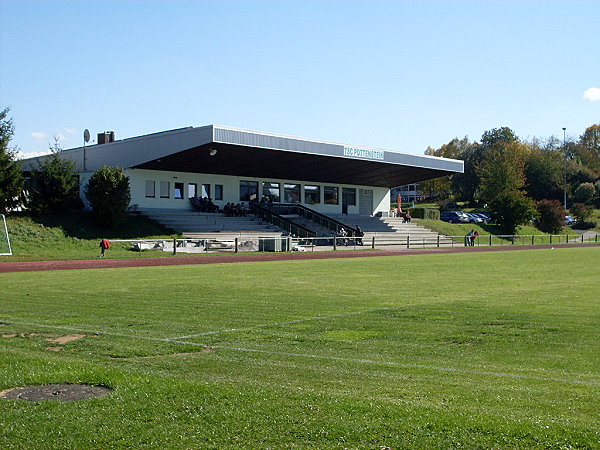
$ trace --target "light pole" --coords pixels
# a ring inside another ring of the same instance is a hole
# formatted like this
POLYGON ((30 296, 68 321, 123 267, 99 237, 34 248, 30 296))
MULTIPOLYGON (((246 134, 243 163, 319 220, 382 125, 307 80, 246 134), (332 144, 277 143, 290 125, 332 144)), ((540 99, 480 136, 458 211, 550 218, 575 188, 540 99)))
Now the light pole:
POLYGON ((566 127, 562 127, 563 133, 563 147, 564 169, 564 190, 563 205, 565 212, 567 209, 567 165, 566 144, 566 127))

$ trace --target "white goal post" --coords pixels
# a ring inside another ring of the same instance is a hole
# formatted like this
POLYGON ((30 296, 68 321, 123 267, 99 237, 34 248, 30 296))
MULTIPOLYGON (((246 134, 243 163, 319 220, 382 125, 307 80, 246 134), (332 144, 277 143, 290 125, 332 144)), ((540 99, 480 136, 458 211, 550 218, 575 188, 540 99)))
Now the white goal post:
POLYGON ((6 220, 5 216, 2 214, 0 214, 2 221, 2 225, 0 225, 0 256, 12 256, 12 251, 10 243, 6 220))

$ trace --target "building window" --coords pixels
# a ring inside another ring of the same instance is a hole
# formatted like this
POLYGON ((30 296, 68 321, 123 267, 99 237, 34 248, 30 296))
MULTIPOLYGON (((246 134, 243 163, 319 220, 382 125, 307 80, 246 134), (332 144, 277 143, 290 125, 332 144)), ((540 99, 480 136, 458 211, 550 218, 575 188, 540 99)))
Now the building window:
POLYGON ((204 198, 211 198, 211 193, 210 184, 202 184, 201 187, 201 197, 204 198))
POLYGON ((217 184, 215 184, 215 200, 223 200, 223 185, 217 184))
POLYGON ((183 199, 184 197, 184 183, 176 182, 174 184, 174 198, 177 199, 183 199))
POLYGON ((342 188, 342 194, 344 201, 345 204, 349 206, 356 206, 356 189, 352 188, 342 188))
POLYGON ((321 202, 320 195, 320 186, 316 185, 305 185, 304 188, 304 202, 307 204, 317 204, 321 202))
POLYGON ((148 198, 155 198, 155 181, 151 180, 147 180, 145 183, 145 197, 148 198))
POLYGON ((163 198, 169 198, 170 184, 170 182, 168 181, 161 181, 160 184, 160 197, 163 198))
POLYGON ((197 197, 197 184, 195 183, 189 183, 188 186, 188 198, 192 198, 197 197))
POLYGON ((284 203, 300 203, 300 184, 290 184, 284 183, 284 203))
POLYGON ((325 186, 324 189, 324 204, 331 204, 335 205, 339 204, 338 196, 339 192, 339 188, 338 187, 330 186, 325 186))
POLYGON ((263 189, 262 187, 262 193, 263 197, 267 197, 269 199, 273 202, 280 202, 280 184, 272 182, 262 182, 263 189))
POLYGON ((256 199, 258 194, 258 182, 254 181, 248 181, 240 180, 240 194, 239 201, 251 201, 256 199))

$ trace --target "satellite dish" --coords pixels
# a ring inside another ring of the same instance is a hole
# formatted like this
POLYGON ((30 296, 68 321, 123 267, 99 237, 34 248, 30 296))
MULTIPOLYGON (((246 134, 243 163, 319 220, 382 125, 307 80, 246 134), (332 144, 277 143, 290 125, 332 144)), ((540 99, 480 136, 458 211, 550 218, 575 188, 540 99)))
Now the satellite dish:
POLYGON ((83 134, 84 140, 86 143, 90 141, 90 133, 88 129, 85 129, 83 134))

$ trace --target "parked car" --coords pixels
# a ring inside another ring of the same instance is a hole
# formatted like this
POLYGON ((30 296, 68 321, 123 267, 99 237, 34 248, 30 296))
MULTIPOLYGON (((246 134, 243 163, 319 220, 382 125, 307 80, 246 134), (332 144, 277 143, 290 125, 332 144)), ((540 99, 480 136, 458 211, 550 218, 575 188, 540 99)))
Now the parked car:
POLYGON ((564 224, 567 225, 572 225, 575 223, 575 219, 573 216, 569 215, 566 215, 564 219, 564 224))
POLYGON ((484 223, 484 220, 479 214, 475 213, 465 213, 468 217, 469 219, 469 223, 478 224, 484 223))
POLYGON ((440 214, 440 220, 451 223, 469 223, 469 217, 466 213, 459 211, 445 211, 440 214))

